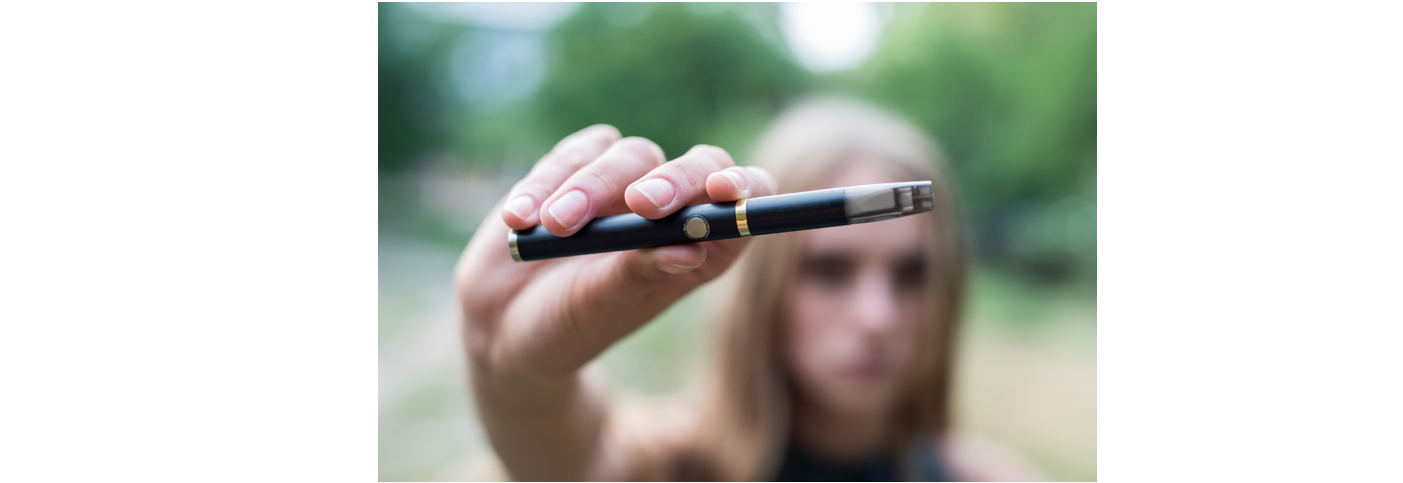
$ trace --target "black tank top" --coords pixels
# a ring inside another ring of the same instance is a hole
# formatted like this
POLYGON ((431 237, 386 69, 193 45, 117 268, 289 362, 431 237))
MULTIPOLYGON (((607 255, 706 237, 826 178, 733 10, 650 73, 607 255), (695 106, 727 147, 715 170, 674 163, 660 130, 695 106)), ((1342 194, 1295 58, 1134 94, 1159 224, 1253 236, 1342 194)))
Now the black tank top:
POLYGON ((791 441, 784 452, 777 481, 900 481, 910 477, 915 481, 950 481, 939 460, 936 447, 929 442, 921 442, 910 446, 903 456, 914 474, 903 475, 897 456, 890 453, 857 464, 847 465, 838 465, 827 462, 805 451, 791 441))

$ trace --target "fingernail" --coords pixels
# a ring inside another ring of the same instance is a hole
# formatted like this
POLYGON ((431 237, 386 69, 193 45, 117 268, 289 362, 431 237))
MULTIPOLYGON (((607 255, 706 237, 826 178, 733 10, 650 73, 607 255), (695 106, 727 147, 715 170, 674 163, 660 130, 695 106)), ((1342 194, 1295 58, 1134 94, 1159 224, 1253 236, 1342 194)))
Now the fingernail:
POLYGON ((669 263, 660 261, 655 263, 655 267, 662 271, 671 274, 679 274, 693 270, 699 267, 699 265, 693 266, 688 266, 669 263))
POLYGON ((746 182, 743 176, 736 172, 731 170, 725 170, 718 172, 728 179, 738 192, 742 194, 746 193, 746 182))
POLYGON ((523 195, 515 198, 507 204, 505 210, 512 214, 525 221, 534 207, 534 201, 528 196, 523 195))
POLYGON ((581 190, 574 190, 554 201, 547 209, 548 213, 563 227, 568 229, 573 227, 580 222, 584 216, 588 205, 588 201, 586 196, 581 190))
POLYGON ((636 184, 635 189, 646 197, 658 208, 662 208, 673 201, 675 194, 675 190, 672 184, 667 180, 660 178, 655 178, 636 184))

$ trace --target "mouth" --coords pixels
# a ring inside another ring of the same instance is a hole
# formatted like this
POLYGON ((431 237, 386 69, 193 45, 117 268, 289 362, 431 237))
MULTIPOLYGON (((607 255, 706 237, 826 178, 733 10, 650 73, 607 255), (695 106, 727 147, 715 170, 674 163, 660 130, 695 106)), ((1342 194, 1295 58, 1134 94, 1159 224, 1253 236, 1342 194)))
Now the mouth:
POLYGON ((889 372, 889 365, 885 359, 876 354, 869 353, 867 354, 862 354, 849 361, 846 372, 851 376, 859 379, 870 380, 880 379, 886 376, 889 372))

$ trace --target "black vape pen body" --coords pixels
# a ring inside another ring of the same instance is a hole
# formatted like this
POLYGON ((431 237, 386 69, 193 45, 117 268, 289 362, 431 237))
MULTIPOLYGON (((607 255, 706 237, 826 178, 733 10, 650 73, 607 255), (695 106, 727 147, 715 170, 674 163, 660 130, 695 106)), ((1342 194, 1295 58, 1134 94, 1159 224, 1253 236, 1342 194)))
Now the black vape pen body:
POLYGON ((747 200, 690 206, 663 218, 650 220, 633 213, 594 219, 573 235, 559 238, 539 225, 519 232, 510 232, 508 243, 513 258, 519 262, 726 239, 829 227, 891 218, 929 210, 930 182, 916 182, 829 189, 755 198, 747 200), (916 208, 912 208, 913 189, 920 190, 923 185, 924 192, 916 191, 916 208))

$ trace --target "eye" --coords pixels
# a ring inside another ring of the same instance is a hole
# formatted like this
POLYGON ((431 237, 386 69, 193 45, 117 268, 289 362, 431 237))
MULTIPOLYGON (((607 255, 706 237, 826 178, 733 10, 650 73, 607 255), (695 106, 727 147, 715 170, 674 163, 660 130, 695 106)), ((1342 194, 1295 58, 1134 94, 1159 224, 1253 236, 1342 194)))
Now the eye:
POLYGON ((803 270, 805 278, 829 288, 836 288, 846 285, 853 277, 856 270, 856 264, 851 258, 840 255, 820 255, 804 259, 803 270))
POLYGON ((916 289, 920 289, 924 288, 926 281, 926 265, 924 257, 917 256, 905 258, 894 265, 893 270, 893 283, 899 290, 916 289))

